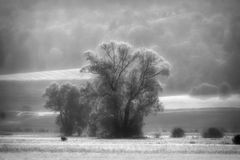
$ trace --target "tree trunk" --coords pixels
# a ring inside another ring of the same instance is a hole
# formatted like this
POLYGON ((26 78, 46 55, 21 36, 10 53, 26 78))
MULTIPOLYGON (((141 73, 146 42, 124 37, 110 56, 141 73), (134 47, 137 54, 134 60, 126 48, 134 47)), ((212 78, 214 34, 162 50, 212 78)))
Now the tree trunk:
POLYGON ((127 100, 129 101, 127 102, 124 114, 124 121, 123 126, 123 130, 126 132, 128 124, 129 119, 129 115, 130 109, 131 100, 127 100))

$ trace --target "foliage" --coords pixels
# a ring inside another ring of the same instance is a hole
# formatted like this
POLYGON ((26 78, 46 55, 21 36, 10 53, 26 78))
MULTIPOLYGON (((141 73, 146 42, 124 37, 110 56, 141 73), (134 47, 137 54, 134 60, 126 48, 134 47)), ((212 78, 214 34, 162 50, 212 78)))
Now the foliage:
POLYGON ((59 112, 59 114, 56 119, 56 123, 60 126, 60 131, 66 135, 70 135, 74 132, 75 128, 80 134, 82 130, 87 124, 87 120, 88 110, 84 103, 80 103, 79 99, 81 94, 79 93, 81 93, 78 89, 78 88, 70 84, 67 84, 59 85, 55 83, 49 86, 45 91, 45 92, 43 96, 47 98, 46 102, 45 107, 54 111, 59 112))
POLYGON ((79 100, 80 106, 75 110, 74 115, 76 122, 76 130, 79 136, 81 134, 83 130, 87 127, 89 119, 90 111, 91 113, 92 107, 91 109, 92 103, 91 98, 92 98, 89 92, 89 87, 91 86, 87 84, 86 86, 82 86, 80 89, 79 100))
POLYGON ((91 113, 89 117, 88 128, 88 136, 92 137, 96 137, 97 135, 97 127, 98 129, 97 125, 98 125, 97 121, 98 123, 97 119, 98 121, 97 117, 97 113, 93 113, 95 112, 91 113))
POLYGON ((238 134, 239 135, 235 135, 232 140, 234 144, 240 145, 240 135, 238 134))
POLYGON ((202 133, 202 137, 205 138, 222 138, 224 136, 224 132, 220 129, 212 127, 210 128, 209 128, 202 133))
POLYGON ((185 136, 185 132, 182 128, 176 127, 178 128, 174 128, 171 132, 171 137, 176 138, 184 137, 185 136))
POLYGON ((81 70, 82 71, 98 75, 95 80, 88 89, 94 103, 93 113, 90 119, 90 130, 95 132, 96 135, 102 137, 127 137, 138 136, 142 134, 143 118, 145 116, 151 111, 159 111, 162 107, 161 103, 159 103, 159 94, 163 87, 159 81, 160 76, 169 76, 169 65, 157 52, 147 49, 134 49, 131 45, 124 43, 110 42, 101 44, 99 52, 96 54, 92 52, 87 52, 87 60, 91 63, 81 70))

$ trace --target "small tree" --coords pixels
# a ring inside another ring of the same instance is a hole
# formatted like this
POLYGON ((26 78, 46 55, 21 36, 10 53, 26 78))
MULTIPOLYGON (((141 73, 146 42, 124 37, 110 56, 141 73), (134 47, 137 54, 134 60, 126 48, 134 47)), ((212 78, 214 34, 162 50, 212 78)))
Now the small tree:
POLYGON ((135 49, 128 44, 124 43, 111 42, 101 44, 99 52, 96 54, 92 52, 87 52, 87 58, 90 63, 90 65, 82 69, 82 71, 89 72, 98 75, 92 84, 95 100, 95 107, 93 110, 94 114, 92 116, 94 120, 94 126, 97 136, 106 137, 125 137, 140 136, 142 133, 143 119, 151 110, 160 110, 162 106, 159 102, 159 94, 162 90, 162 86, 159 80, 160 76, 169 76, 169 65, 167 61, 154 51, 147 49, 135 49))
POLYGON ((80 93, 78 89, 74 86, 70 84, 64 84, 59 86, 58 84, 54 83, 49 86, 45 91, 44 95, 43 96, 47 98, 47 100, 45 104, 45 107, 54 111, 59 112, 59 114, 57 117, 56 121, 57 123, 60 127, 61 132, 65 134, 66 135, 72 135, 73 132, 75 128, 81 128, 80 133, 84 127, 85 127, 87 123, 85 119, 85 106, 80 104, 79 101, 80 93))

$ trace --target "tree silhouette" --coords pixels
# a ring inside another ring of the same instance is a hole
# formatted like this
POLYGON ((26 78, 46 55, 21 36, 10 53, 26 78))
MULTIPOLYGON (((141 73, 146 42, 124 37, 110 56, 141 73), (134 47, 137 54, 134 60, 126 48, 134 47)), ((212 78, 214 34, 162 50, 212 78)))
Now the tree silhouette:
POLYGON ((88 115, 86 107, 79 102, 80 94, 80 92, 77 87, 74 86, 70 84, 64 84, 60 86, 58 84, 54 83, 55 84, 51 84, 48 88, 47 87, 43 96, 47 98, 45 105, 46 108, 59 112, 59 114, 57 117, 56 121, 58 125, 60 125, 61 132, 65 134, 66 135, 71 135, 74 131, 74 129, 78 129, 76 130, 81 133, 81 132, 86 125, 87 124, 87 120, 86 115, 88 115))
POLYGON ((110 42, 108 43, 102 43, 99 47, 99 51, 96 53, 90 51, 86 52, 87 56, 87 60, 91 63, 80 71, 96 74, 97 76, 92 84, 91 91, 95 107, 92 111, 90 122, 94 124, 96 135, 103 137, 126 137, 139 136, 142 134, 143 118, 151 111, 161 110, 162 106, 159 102, 159 94, 162 90, 162 86, 159 80, 161 76, 168 76, 170 71, 169 68, 169 63, 155 51, 147 49, 135 49, 127 43, 110 42))

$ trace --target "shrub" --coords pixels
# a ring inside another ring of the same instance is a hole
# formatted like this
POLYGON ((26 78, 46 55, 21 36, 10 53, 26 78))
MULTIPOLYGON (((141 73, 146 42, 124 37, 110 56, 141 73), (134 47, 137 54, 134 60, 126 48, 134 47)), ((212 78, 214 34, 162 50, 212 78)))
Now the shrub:
POLYGON ((240 145, 240 135, 235 135, 232 140, 234 144, 240 145))
POLYGON ((217 128, 212 127, 210 128, 209 128, 202 133, 202 137, 205 138, 222 138, 224 135, 223 131, 217 128))
POLYGON ((176 138, 184 137, 185 135, 185 131, 181 128, 174 128, 171 133, 171 137, 176 138))
POLYGON ((67 137, 63 136, 61 136, 61 141, 67 141, 67 137))

